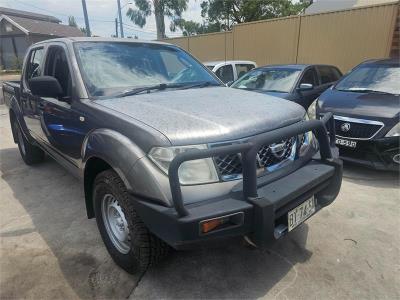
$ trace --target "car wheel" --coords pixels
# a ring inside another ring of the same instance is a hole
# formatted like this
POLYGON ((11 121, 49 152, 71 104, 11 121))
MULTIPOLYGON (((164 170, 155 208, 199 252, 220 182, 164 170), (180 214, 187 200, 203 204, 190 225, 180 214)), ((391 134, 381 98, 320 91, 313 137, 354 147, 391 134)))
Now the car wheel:
POLYGON ((20 153, 22 158, 27 165, 30 165, 38 163, 43 161, 45 156, 45 154, 43 150, 36 146, 31 144, 26 138, 23 133, 21 128, 16 119, 13 124, 14 128, 14 132, 17 138, 17 142, 19 150, 20 153))
POLYGON ((132 204, 134 200, 131 195, 127 192, 125 185, 115 171, 111 170, 107 170, 97 175, 94 184, 93 193, 93 197, 96 219, 99 230, 104 243, 109 253, 117 265, 132 274, 144 272, 152 265, 153 265, 169 253, 169 246, 150 232, 138 215, 132 204))

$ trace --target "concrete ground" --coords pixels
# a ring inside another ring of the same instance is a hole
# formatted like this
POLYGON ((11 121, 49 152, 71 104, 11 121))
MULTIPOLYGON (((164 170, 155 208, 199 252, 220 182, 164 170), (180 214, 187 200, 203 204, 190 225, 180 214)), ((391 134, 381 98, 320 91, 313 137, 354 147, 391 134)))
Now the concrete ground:
POLYGON ((20 157, 17 146, 12 142, 6 107, 0 106, 0 239, 1 244, 0 277, 0 299, 33 298, 47 299, 98 298, 162 299, 190 298, 237 299, 241 298, 290 299, 400 299, 400 211, 399 176, 392 173, 377 172, 346 164, 342 190, 336 202, 316 215, 283 239, 263 250, 247 247, 241 239, 234 239, 221 245, 185 252, 175 252, 165 261, 145 273, 141 278, 129 275, 115 265, 105 250, 94 221, 86 218, 81 184, 50 158, 36 167, 27 167, 20 157))

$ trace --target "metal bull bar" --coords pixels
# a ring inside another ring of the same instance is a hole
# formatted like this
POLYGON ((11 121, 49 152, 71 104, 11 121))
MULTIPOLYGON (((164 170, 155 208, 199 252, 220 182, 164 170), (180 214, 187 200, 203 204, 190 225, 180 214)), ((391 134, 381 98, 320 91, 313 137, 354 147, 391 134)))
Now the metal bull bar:
POLYGON ((223 146, 204 150, 194 149, 177 155, 172 161, 169 167, 169 180, 174 207, 180 217, 188 216, 189 212, 184 206, 178 172, 180 165, 186 161, 206 158, 237 153, 241 153, 242 159, 243 181, 243 195, 246 200, 258 197, 257 188, 257 175, 256 156, 261 146, 265 145, 269 145, 309 131, 313 132, 319 144, 319 150, 322 161, 332 159, 331 147, 335 145, 335 131, 333 115, 327 112, 321 120, 313 120, 305 121, 264 133, 251 138, 245 143, 223 146))

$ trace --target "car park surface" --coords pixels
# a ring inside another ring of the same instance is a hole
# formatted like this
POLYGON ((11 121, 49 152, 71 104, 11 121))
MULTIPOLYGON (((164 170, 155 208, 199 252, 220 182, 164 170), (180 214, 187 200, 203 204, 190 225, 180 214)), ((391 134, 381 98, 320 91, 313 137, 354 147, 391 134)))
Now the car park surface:
POLYGON ((400 275, 397 263, 400 256, 400 237, 397 230, 400 226, 398 175, 392 173, 378 172, 348 164, 345 165, 342 189, 336 201, 288 235, 264 250, 254 249, 245 245, 242 240, 231 240, 210 249, 202 248, 191 251, 175 253, 160 265, 150 269, 142 277, 129 275, 115 266, 102 244, 95 222, 86 218, 83 191, 79 182, 53 160, 47 158, 44 163, 32 168, 25 166, 13 141, 9 125, 8 111, 5 106, 0 106, 0 172, 0 237, 1 241, 0 298, 40 298, 44 299, 65 298, 111 298, 150 299, 203 298, 328 299, 398 299, 400 295, 400 275))

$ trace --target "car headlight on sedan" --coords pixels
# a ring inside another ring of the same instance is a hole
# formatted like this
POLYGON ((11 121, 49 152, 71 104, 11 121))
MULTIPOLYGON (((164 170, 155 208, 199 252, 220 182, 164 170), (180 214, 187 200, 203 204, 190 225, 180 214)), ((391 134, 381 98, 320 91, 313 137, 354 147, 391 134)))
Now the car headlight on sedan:
MULTIPOLYGON (((212 158, 207 158, 203 159, 193 160, 182 163, 178 171, 180 183, 185 185, 198 184, 210 183, 219 181, 218 175, 213 162, 212 158)), ((167 176, 170 163, 178 154, 195 149, 207 149, 207 145, 193 145, 189 146, 169 147, 155 147, 151 149, 148 156, 167 176)))
POLYGON ((309 107, 307 111, 307 116, 308 114, 309 119, 316 119, 316 107, 318 100, 317 98, 309 107))
POLYGON ((400 136, 400 122, 399 122, 384 136, 387 137, 393 137, 400 136))

